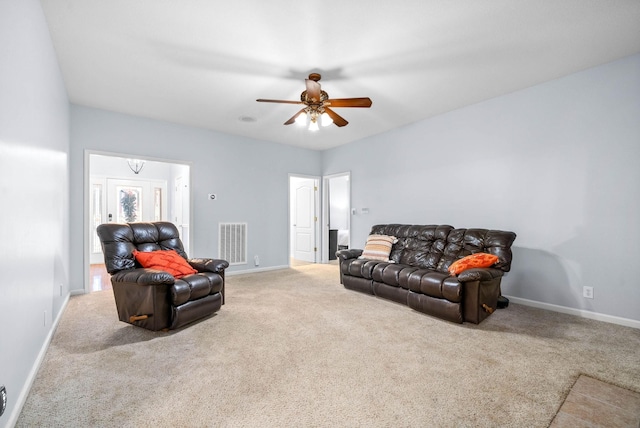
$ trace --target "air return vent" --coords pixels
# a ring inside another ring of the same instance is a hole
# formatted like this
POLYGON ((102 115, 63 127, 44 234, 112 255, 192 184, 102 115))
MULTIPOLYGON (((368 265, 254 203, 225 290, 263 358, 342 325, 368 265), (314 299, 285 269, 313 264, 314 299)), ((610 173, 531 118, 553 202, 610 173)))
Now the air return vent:
POLYGON ((228 261, 230 265, 247 264, 247 223, 219 223, 219 257, 228 261))

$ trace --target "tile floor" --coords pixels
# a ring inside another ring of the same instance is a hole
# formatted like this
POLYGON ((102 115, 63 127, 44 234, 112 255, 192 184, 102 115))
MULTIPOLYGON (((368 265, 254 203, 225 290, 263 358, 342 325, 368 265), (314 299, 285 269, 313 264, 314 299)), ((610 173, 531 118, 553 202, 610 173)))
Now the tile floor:
POLYGON ((569 427, 573 428, 586 427, 596 427, 619 428, 625 427, 640 428, 640 393, 635 392, 582 375, 577 380, 551 424, 551 428, 560 428, 569 427))

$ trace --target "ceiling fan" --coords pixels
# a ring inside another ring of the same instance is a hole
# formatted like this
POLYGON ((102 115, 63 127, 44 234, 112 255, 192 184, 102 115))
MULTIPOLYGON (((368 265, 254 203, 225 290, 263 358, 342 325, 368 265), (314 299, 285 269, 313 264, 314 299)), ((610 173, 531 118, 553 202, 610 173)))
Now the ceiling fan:
POLYGON ((333 111, 332 108, 353 107, 368 108, 373 104, 369 97, 357 98, 330 99, 328 93, 322 90, 319 82, 321 75, 317 73, 311 73, 308 79, 305 79, 306 85, 306 90, 301 93, 300 101, 273 100, 271 99, 257 99, 258 102, 264 102, 294 104, 304 104, 305 106, 287 121, 283 124, 289 125, 295 122, 304 124, 309 123, 309 130, 319 130, 318 124, 320 122, 324 127, 333 123, 338 127, 342 127, 348 124, 348 121, 333 111))

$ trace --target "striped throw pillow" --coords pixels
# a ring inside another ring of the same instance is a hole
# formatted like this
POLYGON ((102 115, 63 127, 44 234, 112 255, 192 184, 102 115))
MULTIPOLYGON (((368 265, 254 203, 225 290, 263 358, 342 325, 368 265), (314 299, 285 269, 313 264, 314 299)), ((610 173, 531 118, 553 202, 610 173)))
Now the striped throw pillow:
POLYGON ((369 236, 362 254, 359 258, 363 259, 385 261, 390 261, 389 256, 393 245, 398 241, 396 237, 384 235, 376 235, 374 234, 369 236))

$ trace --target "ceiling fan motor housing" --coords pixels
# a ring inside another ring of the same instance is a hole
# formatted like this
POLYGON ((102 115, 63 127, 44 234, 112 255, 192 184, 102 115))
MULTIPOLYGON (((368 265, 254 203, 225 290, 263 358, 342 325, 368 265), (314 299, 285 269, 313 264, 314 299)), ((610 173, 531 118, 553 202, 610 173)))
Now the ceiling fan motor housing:
POLYGON ((312 99, 308 98, 306 90, 301 93, 301 101, 306 104, 309 105, 315 104, 320 105, 325 101, 329 99, 329 97, 326 91, 322 90, 320 92, 320 98, 319 102, 315 103, 314 103, 312 99))

